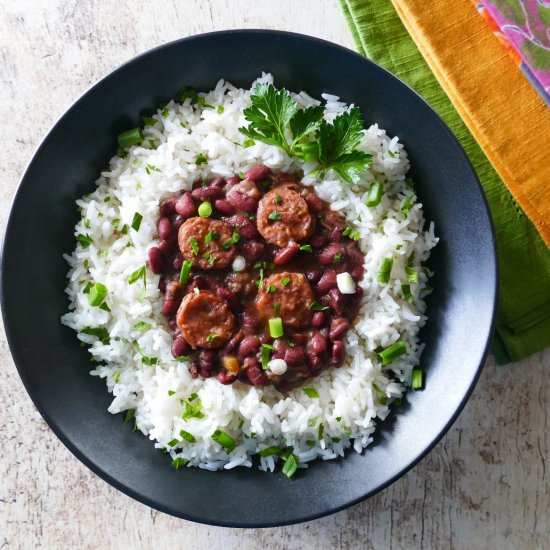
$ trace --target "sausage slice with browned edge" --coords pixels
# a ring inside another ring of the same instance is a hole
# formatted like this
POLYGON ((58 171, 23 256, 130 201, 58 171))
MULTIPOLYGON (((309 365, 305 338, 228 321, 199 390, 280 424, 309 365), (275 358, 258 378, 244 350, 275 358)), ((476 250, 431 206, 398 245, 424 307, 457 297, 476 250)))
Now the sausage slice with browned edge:
POLYGON ((183 299, 177 313, 176 323, 186 341, 190 344, 193 349, 200 348, 212 349, 221 347, 228 342, 232 335, 235 324, 235 319, 226 301, 210 291, 201 291, 197 292, 189 292, 183 299))
POLYGON ((314 220, 304 199, 295 191, 287 187, 281 186, 266 193, 259 203, 257 214, 257 224, 258 230, 265 240, 282 248, 292 241, 299 242, 308 239, 314 228, 314 220))
POLYGON ((310 322, 311 314, 311 307, 314 301, 314 297, 309 283, 302 273, 293 273, 285 271, 271 275, 264 280, 256 298, 256 306, 260 317, 265 320, 274 317, 281 317, 284 325, 295 328, 305 326, 310 322))
POLYGON ((233 261, 236 251, 235 246, 230 244, 234 229, 226 222, 209 218, 193 217, 184 222, 181 226, 178 233, 178 244, 184 258, 192 262, 192 264, 203 269, 220 269, 226 267, 233 261))

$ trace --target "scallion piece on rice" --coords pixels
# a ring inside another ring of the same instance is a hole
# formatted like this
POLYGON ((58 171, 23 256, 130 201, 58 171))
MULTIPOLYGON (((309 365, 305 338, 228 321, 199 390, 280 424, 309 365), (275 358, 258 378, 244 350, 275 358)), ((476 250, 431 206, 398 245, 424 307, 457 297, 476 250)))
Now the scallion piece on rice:
POLYGON ((185 284, 186 284, 189 278, 192 267, 192 263, 188 260, 184 260, 181 267, 179 279, 180 283, 185 284))
POLYGON ((294 475, 298 467, 299 462, 299 458, 294 454, 290 454, 285 460, 285 462, 282 471, 283 474, 290 478, 294 475))
POLYGON ((104 301, 107 296, 108 292, 107 288, 103 284, 99 283, 95 283, 90 289, 88 295, 88 300, 90 305, 94 307, 99 307, 104 301))
POLYGON ((388 283, 390 278, 391 271, 393 266, 393 260, 387 257, 383 257, 380 263, 377 279, 379 283, 388 283))
POLYGON ((366 204, 368 207, 372 207, 376 206, 380 203, 383 192, 383 188, 381 183, 375 180, 370 186, 367 195, 366 204))
POLYGON ((405 342, 399 341, 386 348, 379 352, 379 356, 384 366, 388 365, 394 361, 397 358, 403 355, 407 352, 407 348, 405 342))
POLYGON ((424 383, 423 371, 419 369, 414 369, 412 372, 411 382, 411 386, 413 390, 419 390, 423 389, 423 381, 424 383))
POLYGON ((180 437, 188 442, 192 443, 196 442, 196 439, 194 435, 182 429, 182 430, 179 431, 180 437))
POLYGON ((143 216, 138 212, 136 212, 133 217, 131 224, 131 226, 135 231, 139 231, 141 223, 143 216))
POLYGON ((133 128, 133 129, 123 132, 117 136, 118 145, 122 148, 126 148, 136 144, 140 144, 143 140, 143 135, 142 131, 138 128, 133 128))
POLYGON ((307 387, 309 388, 303 388, 304 393, 309 397, 312 398, 319 398, 319 395, 316 389, 315 388, 311 388, 307 387))
POLYGON ((272 338, 278 338, 283 337, 284 333, 283 323, 281 317, 274 317, 269 319, 269 331, 272 338))
POLYGON ((227 452, 231 452, 236 446, 236 441, 228 434, 222 430, 218 429, 212 434, 211 438, 227 450, 227 452))

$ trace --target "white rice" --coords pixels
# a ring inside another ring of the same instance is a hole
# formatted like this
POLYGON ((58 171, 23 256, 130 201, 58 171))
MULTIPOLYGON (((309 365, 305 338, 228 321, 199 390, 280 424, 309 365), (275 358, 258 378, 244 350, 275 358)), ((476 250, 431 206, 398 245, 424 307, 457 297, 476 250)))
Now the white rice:
MULTIPOLYGON (((250 103, 250 92, 220 80, 213 91, 203 95, 210 109, 193 106, 188 98, 182 105, 172 101, 154 115, 157 124, 145 127, 146 141, 152 138, 159 147, 133 146, 125 158, 114 156, 97 182, 97 190, 76 202, 83 215, 74 232, 91 236, 93 243, 85 249, 80 243, 67 259, 70 267, 67 291, 71 309, 61 321, 78 332, 78 338, 87 345, 96 365, 90 374, 103 378, 114 398, 108 410, 115 414, 135 408, 135 425, 160 448, 168 448, 172 458, 182 457, 189 465, 211 470, 252 465, 251 456, 267 446, 292 446, 302 466, 315 458, 330 459, 343 455, 350 446, 358 453, 371 442, 376 420, 387 417, 392 400, 403 396, 422 349, 416 334, 426 320, 424 299, 429 272, 421 267, 436 242, 432 223, 425 231, 422 205, 415 201, 406 218, 400 209, 411 192, 404 179, 410 164, 403 146, 374 123, 365 132, 361 148, 373 155, 372 165, 357 185, 343 184, 333 172, 322 181, 306 174, 305 183, 315 186, 317 194, 347 218, 349 225, 360 232, 359 244, 365 255, 364 298, 354 327, 346 335, 347 360, 341 369, 329 368, 305 384, 318 392, 319 398, 308 397, 301 387, 283 395, 273 387, 258 388, 238 383, 223 386, 215 379, 191 379, 187 363, 177 362, 171 355, 171 332, 160 312, 163 297, 157 287, 160 277, 147 270, 147 284, 128 284, 128 277, 146 261, 148 249, 157 243, 156 228, 159 200, 183 189, 190 189, 197 178, 210 178, 244 172, 256 164, 265 164, 277 171, 312 171, 313 166, 288 157, 281 149, 258 142, 249 147, 242 147, 245 138, 237 128, 247 125, 242 112, 250 103), (382 368, 374 350, 404 340, 408 351, 389 367, 382 368), (88 282, 100 282, 107 286, 109 312, 90 305, 84 289, 88 282), (411 305, 403 299, 401 283, 407 283, 406 262, 410 256, 419 275, 419 283, 410 285, 415 298, 411 305), (203 418, 182 419, 183 401, 195 392, 201 398, 203 418), (373 180, 383 181, 385 193, 379 205, 369 209, 365 204, 367 189, 373 180), (377 283, 378 264, 384 255, 395 258, 390 284, 377 283), (210 437, 217 428, 226 431, 238 442, 230 455, 210 437), (111 337, 107 344, 81 331, 88 327, 106 327, 111 337), (143 214, 140 230, 122 234, 113 227, 130 226, 135 212, 143 214), (194 435, 196 442, 188 443, 179 436, 182 429, 194 435), (152 328, 141 332, 131 329, 139 322, 148 322, 152 328), (198 166, 193 161, 200 152, 208 157, 208 163, 198 166), (149 366, 142 363, 142 355, 158 358, 157 364, 149 366)), ((323 93, 327 121, 349 108, 336 97, 323 93)), ((317 105, 318 101, 301 92, 292 96, 302 106, 317 105)), ((260 458, 260 469, 273 471, 277 458, 260 458)), ((264 74, 258 81, 272 82, 272 76, 264 74)))

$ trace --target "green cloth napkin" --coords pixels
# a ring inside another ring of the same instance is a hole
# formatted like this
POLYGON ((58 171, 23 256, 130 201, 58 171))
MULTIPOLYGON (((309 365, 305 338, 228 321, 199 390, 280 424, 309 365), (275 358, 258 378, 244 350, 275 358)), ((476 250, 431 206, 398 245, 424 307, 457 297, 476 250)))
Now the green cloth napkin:
POLYGON ((495 227, 500 269, 500 290, 496 329, 493 346, 497 362, 502 364, 520 359, 550 346, 550 253, 531 221, 525 216, 467 128, 406 30, 392 4, 389 0, 340 0, 343 10, 359 52, 391 71, 422 95, 443 119, 458 138, 473 164, 485 192, 495 227))

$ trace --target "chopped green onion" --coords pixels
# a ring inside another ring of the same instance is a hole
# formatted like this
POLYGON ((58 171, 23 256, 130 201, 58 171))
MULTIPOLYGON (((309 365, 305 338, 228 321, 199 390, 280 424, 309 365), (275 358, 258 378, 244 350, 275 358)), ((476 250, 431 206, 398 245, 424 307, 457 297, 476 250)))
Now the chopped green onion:
POLYGON ((411 178, 407 178, 405 181, 406 186, 413 190, 415 189, 415 185, 413 180, 411 178))
POLYGON ((192 263, 188 260, 184 260, 180 271, 179 279, 180 283, 185 284, 186 284, 189 279, 190 274, 192 267, 192 263))
POLYGON ((124 424, 128 424, 127 423, 134 418, 135 414, 135 409, 128 409, 125 415, 124 420, 124 424))
POLYGON ((414 197, 414 194, 410 194, 404 201, 401 208, 401 212, 403 213, 404 218, 407 218, 409 213, 412 208, 413 204, 412 202, 414 197))
POLYGON ((126 148, 132 145, 140 144, 143 139, 143 135, 142 131, 138 128, 133 129, 129 130, 122 133, 117 136, 118 145, 123 148, 126 148))
POLYGON ((275 303, 273 307, 274 309, 274 314, 277 315, 278 315, 280 307, 280 303, 275 303))
POLYGON ((379 352, 378 354, 384 366, 389 364, 399 357, 403 355, 407 352, 407 348, 405 342, 399 341, 386 348, 379 352))
POLYGON ((348 226, 344 229, 343 233, 343 236, 346 236, 352 240, 357 241, 360 239, 360 233, 356 230, 353 229, 348 226))
POLYGON ((196 442, 196 438, 191 433, 186 431, 182 429, 179 433, 181 438, 183 439, 191 443, 192 443, 196 442))
POLYGON ((407 274, 409 282, 414 283, 418 283, 418 273, 414 268, 407 266, 405 266, 405 271, 407 274))
POLYGON ((145 125, 148 126, 156 126, 154 125, 158 122, 157 121, 155 118, 143 116, 142 119, 145 125))
POLYGON ((307 245, 301 245, 299 249, 301 251, 311 253, 313 252, 313 249, 311 245, 309 244, 305 244, 307 245))
POLYGON ((228 249, 232 246, 236 244, 240 241, 240 234, 236 231, 234 231, 231 237, 221 245, 221 249, 223 250, 227 250, 228 249))
POLYGON ((308 440, 307 439, 306 444, 311 447, 315 446, 315 442, 316 443, 314 440, 308 440))
POLYGON ((334 443, 337 443, 341 441, 341 438, 337 437, 331 437, 331 441, 334 443))
POLYGON ((224 106, 222 105, 218 105, 217 108, 217 113, 219 114, 223 114, 224 112, 224 106))
POLYGON ((255 145, 255 141, 252 139, 246 139, 243 143, 243 147, 246 148, 248 148, 254 145, 255 145))
POLYGON ((208 159, 205 155, 201 154, 198 154, 195 158, 195 163, 197 166, 208 163, 208 159))
POLYGON ((319 395, 316 389, 314 388, 303 388, 304 393, 309 397, 312 398, 319 398, 319 395))
POLYGON ((266 288, 266 292, 269 293, 275 293, 277 289, 274 285, 268 285, 266 288))
POLYGON ((142 355, 141 359, 143 364, 150 366, 157 364, 158 364, 158 359, 157 357, 142 355))
POLYGON ((128 225, 126 224, 124 224, 121 230, 121 234, 126 235, 128 232, 128 225))
POLYGON ((269 330, 271 337, 276 338, 282 337, 284 334, 283 323, 281 317, 274 317, 269 319, 269 330))
POLYGON ((410 304, 412 304, 414 300, 414 298, 412 294, 411 289, 409 284, 401 284, 401 289, 404 297, 406 301, 410 304))
POLYGON ((314 301, 310 307, 311 310, 316 311, 324 311, 330 308, 328 307, 330 306, 324 306, 315 301, 314 301))
POLYGON ((183 103, 188 97, 191 101, 191 103, 193 103, 197 101, 199 97, 198 94, 194 89, 190 87, 185 87, 180 93, 179 97, 180 103, 183 103))
POLYGON ((268 370, 268 364, 270 360, 271 355, 271 351, 274 349, 272 345, 268 344, 262 344, 261 349, 261 365, 263 370, 268 370))
POLYGON ((261 457, 276 456, 281 456, 282 452, 284 452, 284 449, 282 449, 276 446, 270 446, 260 450, 259 454, 261 457))
POLYGON ((342 261, 344 256, 342 252, 338 252, 334 254, 333 263, 338 263, 342 261))
POLYGON ((283 286, 287 286, 290 282, 290 278, 288 277, 283 277, 280 282, 283 286))
POLYGON ((176 392, 173 390, 168 390, 168 396, 173 396, 176 392))
POLYGON ((99 283, 95 283, 90 289, 88 295, 88 300, 90 305, 95 307, 99 307, 103 303, 107 296, 108 292, 107 288, 103 284, 99 283))
POLYGON ((199 205, 198 209, 198 213, 200 217, 205 217, 205 218, 209 217, 212 213, 212 206, 210 202, 208 201, 204 201, 199 205))
POLYGON ((86 249, 87 248, 93 243, 93 239, 88 235, 86 235, 80 234, 76 236, 76 240, 81 244, 82 248, 86 249))
POLYGON ((197 240, 193 237, 191 237, 188 241, 191 247, 193 255, 198 255, 200 249, 197 240))
POLYGON ((342 418, 343 417, 339 416, 334 419, 338 422, 341 422, 342 418))
POLYGON ((177 470, 184 466, 188 463, 188 460, 181 457, 177 457, 172 461, 171 466, 177 470))
POLYGON ((290 478, 294 475, 298 467, 299 459, 295 454, 291 454, 285 459, 285 463, 282 470, 283 474, 290 478))
POLYGON ((268 219, 270 220, 277 221, 282 219, 282 218, 281 214, 275 211, 273 211, 268 215, 268 219))
POLYGON ((213 230, 211 230, 205 235, 204 240, 204 244, 208 244, 214 240, 218 240, 220 236, 218 232, 213 230))
POLYGON ((199 419, 204 417, 204 413, 202 411, 202 404, 196 393, 192 393, 188 401, 182 400, 182 403, 184 407, 184 410, 182 414, 182 419, 187 420, 193 418, 197 418, 199 419))
POLYGON ((128 281, 129 284, 134 284, 137 280, 143 279, 145 287, 146 285, 146 266, 142 266, 136 270, 129 276, 128 281))
POLYGON ((228 434, 222 430, 218 429, 212 434, 211 438, 227 450, 227 452, 231 452, 236 446, 236 441, 228 434))
POLYGON ((413 390, 420 390, 423 388, 424 382, 423 371, 419 369, 415 369, 412 371, 411 386, 413 390))
POLYGON ((157 167, 154 165, 150 164, 146 164, 146 171, 149 175, 152 172, 161 172, 161 170, 157 167))
POLYGON ((109 343, 110 337, 109 339, 109 334, 108 330, 104 327, 95 327, 97 328, 90 327, 86 327, 80 331, 87 335, 96 337, 105 344, 109 343))
POLYGON ((131 224, 131 226, 135 231, 139 231, 141 223, 143 216, 138 212, 136 212, 133 217, 131 224))
POLYGON ((380 264, 378 271, 378 277, 377 279, 379 283, 388 283, 390 278, 391 271, 393 266, 393 259, 387 257, 383 257, 380 264))
POLYGON ((206 339, 207 343, 213 343, 215 339, 219 337, 217 334, 213 333, 212 333, 208 335, 206 339))
POLYGON ((318 440, 322 440, 324 435, 324 424, 322 423, 320 423, 318 427, 318 433, 317 438, 318 440))
POLYGON ((173 447, 179 443, 179 440, 177 439, 172 439, 172 440, 168 442, 168 446, 173 447))
POLYGON ((116 371, 113 377, 113 379, 114 383, 118 383, 120 378, 120 371, 116 371))
POLYGON ((282 204, 282 197, 280 195, 276 195, 273 200, 274 203, 278 205, 282 204))
POLYGON ((367 195, 366 204, 368 207, 372 207, 376 206, 380 203, 383 192, 383 188, 381 183, 375 180, 370 186, 367 195))

